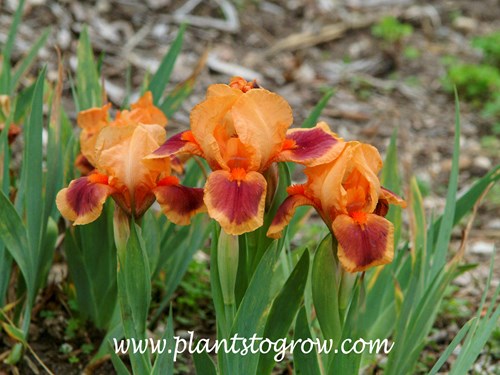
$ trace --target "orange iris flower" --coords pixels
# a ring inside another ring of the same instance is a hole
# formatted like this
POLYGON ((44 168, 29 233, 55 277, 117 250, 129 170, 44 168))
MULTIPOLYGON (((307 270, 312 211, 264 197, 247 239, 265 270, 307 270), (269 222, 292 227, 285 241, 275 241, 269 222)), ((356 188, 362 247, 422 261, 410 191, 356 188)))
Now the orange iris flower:
POLYGON ((374 266, 391 263, 394 252, 393 235, 394 229, 392 223, 385 219, 388 209, 388 204, 395 204, 406 207, 405 201, 394 193, 382 187, 377 176, 382 167, 382 162, 379 152, 372 146, 356 142, 347 142, 340 156, 330 163, 304 169, 308 179, 305 184, 288 187, 289 197, 282 203, 268 231, 268 237, 280 238, 281 232, 291 219, 297 207, 307 205, 314 206, 338 241, 338 257, 344 269, 350 272, 360 272, 374 266))
POLYGON ((201 156, 206 159, 212 170, 207 179, 204 190, 204 201, 210 216, 219 222, 221 226, 227 233, 235 235, 255 230, 263 224, 267 183, 263 174, 274 162, 289 161, 312 166, 331 161, 339 155, 345 143, 332 132, 324 122, 311 129, 289 129, 293 121, 292 111, 288 103, 280 96, 257 86, 255 82, 248 82, 236 76, 229 85, 215 84, 208 88, 205 100, 193 108, 190 117, 191 129, 174 136, 146 159, 153 161, 184 153, 201 156))
POLYGON ((169 219, 176 224, 188 224, 192 215, 203 210, 203 190, 181 186, 177 177, 170 175, 171 167, 169 159, 146 162, 142 159, 158 148, 166 139, 165 127, 167 119, 160 109, 154 106, 151 93, 147 93, 131 106, 131 110, 120 111, 112 122, 108 120, 109 104, 99 108, 93 108, 79 113, 77 123, 83 129, 80 138, 82 154, 94 169, 88 175, 72 181, 69 186, 58 193, 56 203, 63 216, 72 221, 75 225, 91 223, 101 215, 103 205, 108 196, 112 196, 121 209, 129 215, 137 218, 141 217, 156 199, 169 219))

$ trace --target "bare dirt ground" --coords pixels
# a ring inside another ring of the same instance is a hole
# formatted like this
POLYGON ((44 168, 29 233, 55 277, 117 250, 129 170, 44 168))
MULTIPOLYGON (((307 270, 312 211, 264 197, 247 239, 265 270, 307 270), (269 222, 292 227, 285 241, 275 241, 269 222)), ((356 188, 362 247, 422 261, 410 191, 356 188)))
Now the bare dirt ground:
MULTIPOLYGON (((446 69, 441 59, 452 54, 470 62, 480 61, 480 54, 469 45, 470 37, 500 30, 500 0, 475 1, 351 0, 198 1, 174 0, 118 1, 30 0, 27 5, 17 42, 14 60, 23 55, 45 26, 53 29, 47 45, 40 54, 37 67, 48 63, 48 79, 56 80, 56 45, 62 51, 67 70, 73 74, 76 66, 76 45, 81 28, 87 24, 96 54, 103 54, 103 74, 109 99, 119 107, 125 95, 126 70, 130 67, 133 87, 138 89, 146 71, 154 71, 174 38, 181 22, 189 21, 182 52, 175 67, 171 87, 189 77, 204 52, 209 51, 207 65, 198 78, 193 94, 169 122, 170 135, 188 126, 189 110, 201 100, 209 83, 227 82, 234 74, 250 79, 256 78, 261 85, 282 95, 294 108, 295 124, 299 125, 327 89, 334 88, 336 92, 321 116, 340 136, 348 140, 356 139, 374 144, 384 154, 393 130, 398 129, 401 166, 405 182, 414 174, 430 192, 425 198, 426 207, 437 212, 442 211, 451 161, 455 109, 452 97, 443 91, 441 81, 446 69), (387 14, 413 25, 414 33, 404 42, 418 50, 419 57, 414 59, 398 57, 371 33, 371 26, 387 14)), ((484 285, 491 253, 500 243, 500 196, 497 188, 481 206, 468 243, 468 261, 480 263, 477 268, 458 282, 454 298, 466 298, 473 311, 484 285)), ((491 134, 491 125, 469 104, 461 103, 462 129, 459 188, 464 189, 500 161, 500 141, 487 148, 482 142, 483 137, 491 134)), ((0 42, 4 42, 16 0, 0 0, 0 42)), ((68 83, 66 83, 64 105, 71 117, 75 117, 68 83)), ((500 262, 496 261, 494 284, 498 285, 500 276, 500 262)), ((452 336, 457 330, 443 321, 444 330, 452 336)), ((456 230, 457 245, 462 231, 456 230)), ((68 367, 59 373, 70 374, 68 367)), ((49 354, 45 354, 46 361, 51 362, 49 354)))

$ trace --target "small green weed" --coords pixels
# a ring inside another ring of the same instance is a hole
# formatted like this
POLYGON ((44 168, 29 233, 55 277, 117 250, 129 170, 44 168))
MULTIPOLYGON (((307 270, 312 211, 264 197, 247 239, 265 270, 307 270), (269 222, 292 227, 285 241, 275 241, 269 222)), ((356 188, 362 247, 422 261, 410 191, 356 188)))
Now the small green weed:
POLYGON ((455 63, 449 66, 447 74, 443 81, 443 88, 451 94, 456 86, 460 96, 479 106, 486 101, 491 100, 491 96, 500 88, 500 72, 490 65, 482 64, 455 63))
POLYGON ((405 38, 412 35, 413 31, 413 27, 409 24, 400 22, 397 18, 390 16, 383 18, 371 28, 372 35, 383 40, 388 43, 392 44, 400 42, 405 38))
POLYGON ((472 45, 482 51, 484 55, 484 59, 486 63, 496 66, 500 68, 500 32, 496 32, 491 34, 490 34, 479 37, 474 38, 472 41, 472 45))
POLYGON ((461 96, 473 104, 476 108, 480 110, 483 117, 491 122, 491 134, 500 135, 500 32, 496 32, 488 35, 477 37, 472 40, 472 45, 483 52, 483 62, 479 64, 464 63, 454 56, 448 56, 442 59, 443 64, 447 67, 447 73, 442 82, 444 90, 452 94, 455 86, 461 96))

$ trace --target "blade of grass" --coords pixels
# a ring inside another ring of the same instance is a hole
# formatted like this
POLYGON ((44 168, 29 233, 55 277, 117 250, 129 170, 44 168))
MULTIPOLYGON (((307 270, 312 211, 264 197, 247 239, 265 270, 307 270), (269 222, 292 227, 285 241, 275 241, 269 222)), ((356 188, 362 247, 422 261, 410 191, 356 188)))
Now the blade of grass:
POLYGON ((42 35, 38 38, 34 44, 30 49, 28 53, 21 61, 18 67, 16 67, 13 75, 11 84, 12 88, 12 95, 17 87, 21 78, 25 72, 29 69, 41 48, 45 45, 50 32, 50 28, 45 28, 42 33, 42 35))
POLYGON ((16 123, 21 123, 28 112, 31 106, 32 99, 36 83, 35 82, 17 94, 15 100, 16 105, 15 106, 13 122, 16 123))
MULTIPOLYGON (((271 287, 274 274, 277 270, 280 251, 274 241, 264 254, 252 278, 236 314, 231 331, 232 335, 237 334, 241 337, 251 338, 254 333, 258 337, 262 337, 269 312, 276 294, 278 291, 271 287)), ((250 354, 246 356, 242 356, 228 352, 227 356, 229 360, 231 374, 241 374, 245 373, 252 374, 256 373, 259 359, 258 354, 250 354)))
POLYGON ((206 352, 198 353, 193 353, 193 358, 197 375, 218 375, 214 363, 210 357, 206 352))
POLYGON ((167 324, 165 332, 162 338, 168 342, 165 348, 165 352, 157 355, 152 371, 152 375, 174 375, 174 337, 173 318, 172 305, 170 305, 170 309, 167 321, 167 324))
MULTIPOLYGON (((487 294, 490 287, 493 276, 494 264, 494 257, 495 253, 493 253, 490 264, 489 272, 485 287, 476 315, 476 320, 467 337, 462 347, 462 352, 467 353, 474 347, 473 342, 476 337, 477 337, 476 332, 479 328, 480 324, 486 319, 491 311, 492 306, 488 309, 488 313, 485 314, 486 318, 482 319, 483 309, 486 302, 487 294)), ((497 296, 498 290, 500 288, 500 284, 499 284, 492 303, 493 306, 496 302, 495 300, 497 296)), ((457 362, 463 361, 467 361, 462 358, 457 362)), ((466 358, 467 354, 461 356, 466 358)))
MULTIPOLYGON (((4 193, 6 196, 10 196, 10 167, 11 153, 8 142, 8 131, 14 111, 12 111, 4 122, 6 125, 4 129, 0 134, 0 191, 4 193)), ((12 267, 12 258, 2 241, 0 235, 0 306, 4 306, 7 291, 9 287, 12 267)))
POLYGON ((206 63, 208 56, 208 50, 206 50, 199 60, 195 68, 192 73, 187 79, 180 83, 167 95, 165 99, 161 101, 160 107, 167 117, 170 118, 177 110, 183 102, 190 94, 193 90, 196 80, 198 76, 202 71, 206 63))
POLYGON ((0 94, 5 94, 11 96, 12 92, 11 71, 11 63, 10 61, 15 39, 17 32, 21 19, 24 7, 25 0, 20 0, 12 21, 7 38, 7 40, 2 50, 2 54, 3 62, 2 69, 0 73, 0 94))
MULTIPOLYGON (((263 337, 275 341, 286 336, 303 299, 303 295, 308 277, 309 263, 309 252, 306 248, 299 261, 290 275, 288 279, 273 303, 266 324, 263 337)), ((274 357, 272 353, 261 355, 257 372, 259 374, 270 374, 274 366, 274 357)))
MULTIPOLYGON (((493 169, 480 179, 474 183, 470 189, 466 192, 457 200, 456 205, 455 213, 453 221, 453 225, 456 225, 467 213, 471 211, 476 202, 482 194, 488 187, 492 183, 497 182, 500 178, 500 165, 496 165, 493 169)), ((434 226, 438 231, 440 227, 443 220, 443 216, 441 216, 434 222, 434 226)))
POLYGON ((34 296, 33 285, 36 272, 33 258, 30 253, 26 228, 21 218, 8 198, 0 190, 0 239, 6 247, 17 264, 24 278, 30 301, 34 296))
MULTIPOLYGON (((150 319, 150 324, 154 324, 161 316, 170 303, 172 296, 187 270, 194 254, 202 247, 204 242, 208 236, 210 229, 209 221, 205 217, 201 216, 194 218, 190 227, 184 227, 190 231, 182 232, 186 241, 181 241, 175 240, 173 244, 170 244, 160 249, 160 253, 164 254, 168 251, 171 252, 168 258, 162 262, 158 271, 162 269, 167 270, 167 278, 164 282, 164 295, 159 307, 155 311, 154 315, 150 319), (175 249, 171 248, 176 245, 175 249)), ((178 233, 173 239, 182 238, 178 233)))
POLYGON ((442 354, 439 359, 433 367, 429 373, 429 375, 436 375, 441 368, 455 349, 468 332, 471 326, 476 318, 473 318, 467 322, 460 330, 455 337, 442 354))
MULTIPOLYGON (((381 184, 388 189, 399 195, 401 183, 399 173, 398 167, 397 146, 396 142, 397 138, 397 128, 395 128, 392 134, 381 174, 381 184)), ((385 217, 394 224, 394 247, 396 250, 399 243, 402 223, 402 211, 401 207, 394 205, 390 205, 388 215, 385 217)))
POLYGON ((46 225, 43 219, 43 211, 44 205, 43 194, 43 142, 42 138, 43 128, 43 100, 45 71, 45 67, 38 77, 33 96, 31 110, 25 130, 25 142, 23 162, 21 177, 16 205, 19 212, 26 210, 27 232, 31 254, 37 267, 40 260, 39 253, 46 225))
POLYGON ((323 110, 324 109, 335 92, 334 89, 329 89, 323 96, 313 109, 309 115, 304 121, 301 126, 303 128, 311 128, 315 126, 323 110))
POLYGON ((455 89, 455 126, 454 147, 452 161, 452 166, 450 176, 447 196, 445 208, 443 215, 443 219, 439 230, 431 268, 430 277, 432 280, 442 269, 446 262, 446 258, 453 225, 453 219, 455 214, 456 200, 456 195, 458 183, 459 162, 460 148, 460 109, 457 91, 455 89))
POLYGON ((90 41, 87 27, 84 27, 80 35, 77 51, 77 56, 78 62, 76 76, 76 87, 78 107, 79 111, 85 110, 89 108, 102 105, 102 91, 98 74, 98 70, 94 58, 93 52, 90 41))
MULTIPOLYGON (((315 347, 313 347, 313 351, 309 354, 305 354, 300 350, 298 350, 293 353, 294 359, 295 375, 320 375, 321 373, 319 366, 317 353, 315 347)), ((310 326, 307 320, 306 310, 303 306, 297 316, 295 328, 294 340, 297 342, 300 338, 304 341, 308 339, 312 339, 310 330, 310 326)))
POLYGON ((168 52, 163 59, 158 69, 150 81, 148 88, 152 93, 155 105, 159 105, 165 89, 170 80, 170 77, 174 67, 175 62, 181 50, 183 42, 184 33, 186 28, 186 24, 182 24, 180 27, 176 37, 174 41, 170 47, 168 52))
POLYGON ((45 222, 53 212, 56 195, 62 186, 62 159, 61 124, 61 101, 63 85, 63 66, 60 53, 58 50, 58 81, 53 95, 51 116, 48 127, 48 141, 47 148, 51 152, 47 152, 46 173, 46 187, 43 218, 45 222))
POLYGON ((320 244, 315 252, 311 280, 313 299, 318 321, 325 339, 333 339, 334 347, 339 343, 342 332, 342 327, 340 319, 339 306, 338 298, 339 294, 337 276, 337 264, 333 252, 333 247, 338 245, 333 243, 332 235, 328 235, 320 244))

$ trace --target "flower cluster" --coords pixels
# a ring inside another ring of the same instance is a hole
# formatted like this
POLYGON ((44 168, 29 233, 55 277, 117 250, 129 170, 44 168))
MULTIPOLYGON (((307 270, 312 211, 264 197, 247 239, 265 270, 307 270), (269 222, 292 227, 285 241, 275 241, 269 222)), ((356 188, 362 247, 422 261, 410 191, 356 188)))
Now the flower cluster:
POLYGON ((268 231, 268 236, 277 238, 288 223, 297 207, 307 205, 314 207, 338 241, 338 258, 345 269, 350 272, 363 271, 370 267, 390 263, 393 257, 393 224, 385 218, 389 204, 396 204, 404 207, 405 203, 400 197, 381 186, 377 174, 382 167, 382 161, 378 152, 373 146, 356 142, 347 142, 338 158, 331 162, 314 167, 306 168, 304 172, 308 178, 304 185, 294 185, 288 188, 289 196, 280 207, 268 231))
POLYGON ((312 167, 334 160, 341 152, 344 142, 331 132, 326 124, 322 123, 311 129, 289 129, 293 121, 291 108, 281 96, 248 83, 240 78, 234 78, 229 85, 219 84, 213 85, 208 88, 206 100, 195 106, 190 115, 191 129, 174 136, 146 159, 151 161, 166 160, 175 155, 186 153, 203 157, 212 169, 204 189, 204 201, 210 216, 219 222, 221 226, 227 233, 236 235, 252 231, 262 226, 263 222, 266 194, 270 194, 264 174, 274 162, 291 161, 312 167))
POLYGON ((57 204, 63 215, 77 224, 89 223, 97 218, 107 197, 111 195, 119 207, 130 216, 140 217, 156 199, 169 219, 178 224, 188 224, 192 215, 205 210, 227 233, 235 235, 253 231, 263 225, 267 196, 273 196, 275 186, 269 172, 275 163, 285 161, 303 164, 308 178, 306 184, 288 187, 289 196, 282 204, 268 231, 268 236, 278 238, 299 205, 314 206, 339 242, 338 256, 345 269, 350 272, 362 271, 370 267, 391 262, 393 253, 393 225, 384 218, 390 203, 404 206, 403 200, 381 186, 377 176, 382 166, 380 155, 374 147, 356 142, 346 142, 331 131, 326 123, 321 122, 311 129, 290 128, 293 122, 292 109, 282 97, 236 76, 229 84, 214 84, 208 88, 205 100, 195 106, 190 115, 191 129, 175 135, 167 140, 164 127, 168 121, 161 111, 153 105, 151 94, 147 93, 128 111, 119 112, 113 122, 108 119, 109 105, 84 111, 78 115, 78 124, 82 129, 80 141, 82 156, 77 160, 81 170, 88 174, 71 182, 68 188, 62 190, 57 197, 57 204), (183 154, 199 156, 205 159, 212 170, 203 189, 183 187, 172 173, 172 162, 183 154))
POLYGON ((105 200, 111 196, 120 208, 130 216, 141 217, 156 199, 168 218, 176 224, 189 224, 191 216, 204 210, 202 188, 190 188, 180 185, 177 177, 171 174, 171 161, 167 159, 147 163, 142 160, 159 147, 166 139, 165 127, 167 120, 163 113, 153 105, 151 93, 148 92, 127 110, 118 113, 113 121, 109 120, 109 104, 99 108, 93 108, 82 112, 78 115, 77 122, 82 131, 80 137, 81 157, 76 161, 81 165, 89 166, 88 174, 71 182, 69 186, 58 193, 56 203, 62 215, 76 224, 88 224, 100 217, 105 200))

